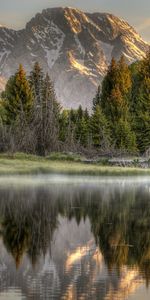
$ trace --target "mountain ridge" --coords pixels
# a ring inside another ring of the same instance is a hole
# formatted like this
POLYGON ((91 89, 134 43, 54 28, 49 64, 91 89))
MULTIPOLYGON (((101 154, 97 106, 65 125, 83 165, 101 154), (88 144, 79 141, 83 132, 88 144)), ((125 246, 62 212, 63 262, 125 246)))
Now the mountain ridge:
POLYGON ((39 61, 44 71, 49 73, 54 83, 58 99, 65 108, 76 108, 80 103, 85 107, 90 108, 92 100, 98 85, 103 78, 106 72, 112 57, 118 59, 123 54, 129 64, 136 60, 142 59, 148 49, 148 44, 144 42, 138 33, 126 22, 111 14, 105 13, 85 13, 75 8, 63 7, 57 8, 48 8, 37 14, 27 23, 25 28, 18 31, 4 27, 0 27, 0 77, 8 79, 17 69, 19 62, 23 64, 28 73, 31 69, 35 61, 39 61))

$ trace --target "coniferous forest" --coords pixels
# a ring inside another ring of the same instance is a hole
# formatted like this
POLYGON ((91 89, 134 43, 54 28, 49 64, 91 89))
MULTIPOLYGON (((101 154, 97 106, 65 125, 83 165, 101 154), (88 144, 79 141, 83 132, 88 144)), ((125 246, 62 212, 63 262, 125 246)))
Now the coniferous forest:
POLYGON ((150 152, 150 52, 148 52, 145 58, 128 66, 123 55, 118 61, 112 59, 106 75, 102 83, 98 88, 97 92, 93 100, 92 111, 83 110, 81 106, 76 110, 67 110, 62 108, 56 96, 53 84, 49 75, 43 73, 42 69, 38 62, 33 66, 32 72, 28 75, 21 64, 18 70, 8 81, 5 88, 5 91, 1 93, 0 108, 0 152, 15 152, 19 151, 44 156, 51 152, 58 151, 67 151, 105 155, 118 154, 144 154, 150 152))

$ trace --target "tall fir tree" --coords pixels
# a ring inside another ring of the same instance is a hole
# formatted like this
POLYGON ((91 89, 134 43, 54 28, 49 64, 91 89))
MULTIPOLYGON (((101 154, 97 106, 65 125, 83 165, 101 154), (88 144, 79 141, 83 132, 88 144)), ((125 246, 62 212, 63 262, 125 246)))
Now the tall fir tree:
POLYGON ((64 143, 66 142, 67 132, 69 124, 69 113, 71 113, 67 110, 63 110, 60 114, 59 123, 59 137, 60 141, 64 143))
POLYGON ((52 83, 48 74, 47 74, 45 78, 43 78, 42 89, 39 91, 40 95, 38 95, 41 102, 41 104, 36 106, 35 107, 35 112, 33 120, 32 126, 35 127, 36 132, 35 132, 37 140, 36 151, 38 155, 44 156, 50 151, 56 150, 58 143, 59 121, 60 107, 56 100, 56 98, 54 88, 52 83))
POLYGON ((14 122, 17 118, 23 118, 27 120, 29 119, 31 111, 31 109, 33 105, 33 93, 26 75, 26 73, 22 65, 20 65, 18 70, 15 75, 11 77, 8 81, 6 85, 5 91, 2 93, 2 97, 4 105, 7 115, 7 119, 8 123, 14 122))
POLYGON ((118 62, 118 80, 119 88, 123 97, 127 97, 126 100, 128 100, 129 99, 132 86, 131 72, 130 69, 125 60, 125 56, 124 58, 123 54, 118 62))
POLYGON ((125 62, 124 58, 122 56, 118 64, 113 58, 111 64, 108 70, 108 72, 104 79, 102 86, 101 103, 104 112, 107 116, 109 119, 111 123, 112 120, 112 122, 119 117, 120 118, 121 111, 123 115, 127 117, 129 110, 128 106, 129 106, 128 100, 131 90, 132 83, 131 78, 131 74, 129 68, 125 62), (115 94, 117 95, 116 100, 115 102, 115 94), (115 105, 115 110, 114 108, 115 105))
POLYGON ((111 132, 112 139, 115 141, 115 146, 119 149, 125 148, 123 149, 130 152, 132 147, 133 147, 134 152, 136 147, 135 142, 135 136, 132 130, 132 126, 129 124, 131 123, 130 108, 131 88, 132 86, 131 73, 129 68, 125 61, 123 55, 117 63, 113 58, 107 74, 104 80, 102 86, 101 103, 102 109, 106 116, 109 121, 111 132), (120 137, 120 133, 118 136, 118 127, 121 121, 121 131, 124 137, 126 133, 128 127, 128 135, 130 134, 131 139, 130 140, 133 143, 131 147, 131 142, 128 145, 125 140, 126 139, 121 140, 120 137), (123 129, 126 131, 123 133, 123 129), (123 140, 124 140, 124 146, 123 144, 123 140), (123 124, 124 121, 124 126, 123 124))
POLYGON ((90 116, 88 111, 87 108, 86 108, 84 112, 84 117, 87 123, 89 123, 90 119, 90 116))
POLYGON ((35 106, 41 106, 42 100, 42 93, 43 89, 44 75, 42 69, 39 63, 37 61, 34 65, 33 69, 30 73, 29 79, 32 90, 32 91, 34 95, 35 103, 34 101, 35 106))
POLYGON ((94 112, 95 110, 97 106, 97 105, 101 105, 101 86, 99 85, 95 96, 93 100, 93 107, 92 108, 94 112))
POLYGON ((76 147, 76 118, 77 114, 75 110, 71 109, 68 115, 68 124, 66 132, 66 148, 67 150, 71 150, 71 151, 75 149, 76 147))
POLYGON ((89 125, 86 119, 84 118, 86 117, 82 117, 81 122, 81 128, 80 137, 79 141, 82 146, 86 148, 87 146, 88 148, 89 142, 89 125))
POLYGON ((87 110, 84 111, 80 105, 77 111, 76 126, 76 139, 78 143, 82 146, 86 147, 88 146, 89 136, 89 115, 87 110))
POLYGON ((143 61, 138 64, 137 69, 136 75, 134 75, 133 79, 132 100, 132 113, 134 117, 134 129, 136 133, 138 146, 140 150, 141 153, 143 153, 149 149, 150 149, 150 51, 149 51, 143 61))
POLYGON ((76 114, 75 127, 76 128, 75 131, 76 140, 80 143, 81 137, 82 126, 83 112, 83 111, 81 104, 77 110, 76 114))
POLYGON ((104 112, 110 119, 112 115, 110 107, 110 96, 112 92, 112 91, 116 86, 117 81, 118 83, 118 65, 115 59, 113 57, 110 65, 108 69, 108 71, 102 83, 101 101, 101 105, 104 112))
POLYGON ((108 150, 110 146, 110 140, 111 142, 110 135, 110 131, 108 122, 105 116, 102 111, 101 107, 98 104, 94 109, 94 111, 91 117, 90 127, 91 131, 93 144, 95 147, 99 147, 103 150, 108 150))
POLYGON ((129 122, 123 118, 121 116, 121 118, 117 120, 115 128, 115 133, 116 139, 115 144, 117 149, 121 150, 123 152, 127 152, 130 154, 134 154, 137 152, 136 137, 135 133, 132 130, 129 122))

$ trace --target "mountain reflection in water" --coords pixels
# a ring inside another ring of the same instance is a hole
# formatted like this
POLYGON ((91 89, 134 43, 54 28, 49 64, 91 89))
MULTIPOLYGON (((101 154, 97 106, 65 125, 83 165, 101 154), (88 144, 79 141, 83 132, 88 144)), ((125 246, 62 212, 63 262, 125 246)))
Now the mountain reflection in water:
POLYGON ((87 182, 80 183, 62 182, 37 185, 0 184, 0 300, 11 299, 17 300, 28 299, 45 300, 43 299, 80 300, 88 299, 93 300, 105 300, 140 299, 147 300, 150 296, 149 284, 150 280, 150 179, 143 182, 119 179, 105 180, 100 179, 95 184, 87 182))

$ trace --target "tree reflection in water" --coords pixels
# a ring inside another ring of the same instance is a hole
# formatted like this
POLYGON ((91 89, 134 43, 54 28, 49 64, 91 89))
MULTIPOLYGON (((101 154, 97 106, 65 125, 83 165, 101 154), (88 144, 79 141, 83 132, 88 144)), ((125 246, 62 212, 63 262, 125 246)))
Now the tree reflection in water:
MULTIPOLYGON (((150 197, 149 186, 140 186, 132 185, 127 186, 122 185, 118 187, 113 185, 101 185, 95 188, 82 186, 75 187, 69 185, 64 188, 54 186, 52 187, 46 187, 23 189, 19 190, 14 188, 1 189, 0 194, 0 224, 2 240, 8 252, 11 253, 18 268, 25 253, 29 258, 31 263, 34 267, 38 262, 41 256, 45 257, 54 242, 54 237, 60 226, 60 219, 67 219, 68 223, 75 219, 78 226, 88 219, 90 222, 91 231, 94 237, 96 245, 99 247, 99 253, 101 253, 110 274, 115 269, 119 277, 123 267, 127 266, 128 268, 137 269, 139 273, 145 281, 146 285, 149 286, 150 276, 150 197)), ((76 259, 75 254, 69 260, 76 259)))

